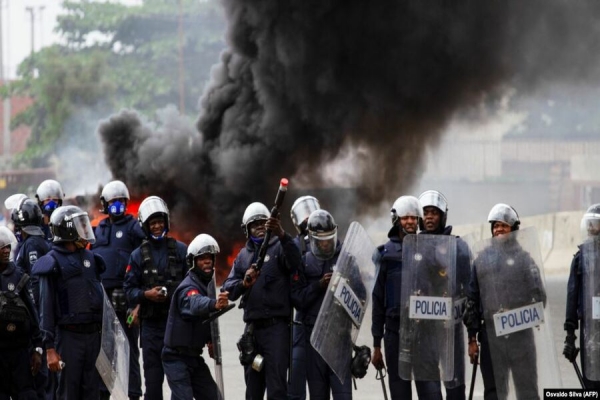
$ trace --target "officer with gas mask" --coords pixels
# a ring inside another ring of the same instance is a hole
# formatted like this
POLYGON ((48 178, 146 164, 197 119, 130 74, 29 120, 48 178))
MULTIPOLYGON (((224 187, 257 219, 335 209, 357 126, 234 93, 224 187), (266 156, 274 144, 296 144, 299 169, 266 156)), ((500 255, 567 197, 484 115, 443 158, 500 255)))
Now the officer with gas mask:
POLYGON ((307 222, 307 228, 310 245, 309 250, 303 257, 303 263, 293 279, 292 294, 292 300, 298 310, 301 317, 300 321, 305 330, 306 370, 310 396, 311 399, 328 399, 331 391, 334 400, 352 399, 352 393, 351 380, 347 378, 343 384, 310 343, 310 338, 330 280, 342 246, 337 237, 337 226, 331 214, 325 210, 312 211, 307 222))
MULTIPOLYGON (((131 253, 140 246, 145 237, 144 233, 139 223, 132 215, 127 213, 127 205, 130 198, 128 189, 123 182, 116 180, 106 184, 102 190, 100 200, 102 207, 101 212, 109 216, 98 223, 95 229, 96 242, 90 246, 90 250, 104 259, 107 268, 102 275, 102 283, 128 339, 130 352, 129 369, 129 383, 128 390, 130 399, 135 399, 142 396, 139 357, 139 325, 136 318, 134 323, 127 323, 129 313, 133 313, 127 302, 123 284, 127 267, 131 253)), ((110 394, 102 382, 101 385, 101 398, 108 398, 110 394)))
POLYGON ((138 211, 138 220, 145 234, 146 238, 140 246, 132 252, 126 271, 124 286, 129 306, 134 307, 140 304, 139 317, 141 321, 141 340, 145 385, 145 400, 163 399, 162 387, 164 379, 164 372, 161 355, 164 344, 164 338, 170 304, 174 292, 185 276, 187 245, 169 236, 170 222, 168 207, 162 199, 156 196, 150 196, 143 200, 138 211))
POLYGON ((217 386, 202 355, 204 346, 211 343, 211 333, 209 324, 205 322, 210 313, 228 307, 228 292, 220 292, 216 299, 208 296, 208 286, 212 279, 214 272, 216 257, 220 250, 216 240, 208 234, 200 234, 189 244, 186 260, 189 271, 184 279, 174 292, 169 313, 162 356, 164 369, 172 394, 172 399, 188 400, 193 398, 197 399, 218 400, 217 386))
MULTIPOLYGON (((20 244, 15 263, 20 269, 32 277, 30 281, 36 306, 40 304, 39 295, 39 288, 37 276, 31 276, 32 267, 37 261, 41 257, 47 253, 52 248, 42 229, 43 215, 36 201, 24 197, 11 212, 11 219, 13 223, 16 236, 20 244)), ((36 387, 39 397, 43 397, 45 392, 51 390, 56 387, 48 378, 49 372, 47 368, 45 354, 43 354, 42 365, 39 373, 35 375, 36 387)))
MULTIPOLYGON (((423 209, 418 199, 413 196, 400 196, 393 204, 391 210, 392 227, 388 233, 389 241, 377 248, 377 252, 374 256, 375 262, 379 264, 379 271, 373 291, 372 322, 372 332, 374 349, 371 361, 377 370, 385 368, 381 348, 382 338, 385 344, 385 358, 387 363, 390 392, 392 399, 412 399, 411 381, 402 379, 398 372, 401 294, 402 280, 402 242, 405 236, 416 234, 418 230, 419 220, 423 218, 423 209)), ((437 400, 442 398, 440 383, 432 381, 414 381, 419 399, 437 400)))
POLYGON ((245 367, 246 385, 246 399, 262 400, 266 389, 268 399, 285 399, 287 395, 286 371, 289 364, 289 320, 291 308, 290 295, 290 276, 297 271, 302 261, 300 252, 290 235, 284 231, 278 219, 269 217, 270 213, 264 204, 256 202, 247 206, 242 219, 242 228, 247 239, 245 247, 238 253, 230 273, 223 285, 223 290, 229 292, 229 299, 233 301, 243 296, 244 320, 246 324, 245 332, 238 346, 241 352, 241 361, 245 367), (262 269, 258 272, 255 267, 259 251, 267 230, 271 230, 272 235, 268 243, 262 269))
MULTIPOLYGON (((524 304, 546 303, 546 293, 540 278, 539 266, 528 251, 524 249, 517 235, 520 227, 520 219, 515 209, 507 204, 500 203, 491 208, 488 218, 493 238, 485 241, 485 247, 476 255, 470 280, 466 307, 463 319, 468 331, 468 353, 472 363, 480 357, 481 373, 483 378, 485 399, 503 399, 508 398, 539 399, 538 388, 538 372, 536 356, 536 346, 533 329, 538 332, 540 324, 535 328, 517 331, 506 335, 499 335, 493 317, 499 312, 516 309, 524 304), (514 391, 509 385, 509 375, 513 375, 514 391)), ((534 238, 537 247, 537 234, 534 238)))
POLYGON ((50 217, 56 208, 62 206, 65 195, 59 182, 50 179, 42 182, 38 187, 35 194, 39 206, 43 214, 43 219, 42 228, 48 241, 52 241, 52 235, 49 226, 50 217))
POLYGON ((34 376, 38 374, 41 365, 42 343, 37 312, 29 288, 29 277, 10 260, 11 246, 16 245, 17 240, 13 233, 6 227, 0 227, 0 351, 2 355, 0 362, 0 398, 38 399, 35 389, 34 376))
MULTIPOLYGON (((291 382, 288 389, 288 399, 293 400, 305 400, 306 396, 306 357, 305 352, 306 336, 301 321, 303 317, 300 310, 297 310, 294 321, 292 342, 293 346, 292 357, 293 372, 291 382)), ((293 204, 290 211, 290 215, 293 223, 298 233, 294 240, 303 255, 309 250, 309 240, 307 228, 308 218, 312 212, 321 208, 318 200, 312 196, 301 196, 293 204)))
POLYGON ((600 323, 592 315, 592 301, 600 292, 600 204, 594 204, 588 208, 581 221, 581 228, 582 234, 585 239, 574 256, 571 265, 567 291, 566 316, 564 328, 567 333, 564 344, 563 355, 571 362, 575 362, 579 351, 574 343, 577 338, 574 331, 579 328, 582 370, 585 389, 600 389, 600 323))
MULTIPOLYGON (((423 218, 419 221, 421 234, 438 235, 451 235, 452 227, 446 225, 448 214, 448 202, 443 194, 435 190, 428 190, 419 195, 419 201, 423 209, 423 218)), ((465 367, 464 363, 465 341, 462 323, 462 316, 465 306, 461 306, 461 311, 455 315, 454 350, 454 377, 453 381, 444 382, 446 390, 446 400, 465 400, 465 367)), ((454 299, 455 303, 465 305, 470 275, 470 251, 466 243, 461 239, 457 237, 455 287, 454 299)))
POLYGON ((99 374, 94 366, 100 350, 103 309, 103 288, 100 281, 100 275, 105 269, 104 259, 85 248, 89 243, 93 244, 95 239, 88 215, 77 206, 62 206, 53 211, 49 224, 53 235, 53 247, 47 254, 39 258, 33 267, 33 274, 39 277, 40 305, 40 323, 44 344, 47 354, 47 362, 50 372, 59 372, 57 393, 57 399, 87 399, 98 398, 99 374))

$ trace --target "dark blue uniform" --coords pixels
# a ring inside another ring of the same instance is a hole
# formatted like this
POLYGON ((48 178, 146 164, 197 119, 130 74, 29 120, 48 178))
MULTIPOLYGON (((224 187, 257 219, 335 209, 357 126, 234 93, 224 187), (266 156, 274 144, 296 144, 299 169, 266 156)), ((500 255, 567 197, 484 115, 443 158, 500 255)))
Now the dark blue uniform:
POLYGON ((145 399, 163 399, 162 386, 164 379, 164 372, 161 357, 170 302, 174 291, 182 280, 186 270, 186 262, 187 246, 183 243, 168 237, 161 240, 147 240, 131 254, 125 278, 124 287, 128 303, 132 307, 140 304, 139 314, 141 321, 141 342, 145 383, 145 399), (166 286, 169 300, 163 303, 157 303, 147 300, 144 295, 145 291, 156 286, 166 286), (144 256, 145 248, 148 252, 147 257, 144 256))
MULTIPOLYGON (((31 373, 31 352, 36 347, 42 346, 38 317, 29 288, 27 283, 19 292, 19 307, 22 311, 23 317, 28 319, 26 323, 22 322, 20 317, 14 321, 3 319, 0 324, 0 398, 6 396, 15 399, 37 399, 34 382, 34 378, 31 373)), ((0 291, 4 294, 14 294, 24 273, 12 263, 9 263, 6 269, 0 273, 0 291)))
MULTIPOLYGON (((583 324, 579 327, 579 321, 585 319, 584 308, 583 277, 584 273, 583 269, 584 261, 583 259, 586 246, 591 246, 598 245, 598 240, 585 243, 578 247, 581 249, 574 255, 571 265, 567 290, 566 313, 566 317, 564 325, 565 330, 575 331, 579 328, 581 358, 581 363, 584 382, 586 389, 600 389, 600 381, 592 381, 586 378, 586 347, 584 344, 584 339, 585 333, 583 324)), ((595 271, 596 275, 600 270, 599 268, 595 271)), ((596 259, 596 264, 600 261, 596 259)))
POLYGON ((98 398, 99 375, 95 367, 95 363, 100 350, 103 306, 103 290, 100 280, 100 274, 106 269, 102 258, 85 249, 81 249, 71 252, 59 244, 55 244, 50 252, 38 260, 33 267, 33 273, 39 277, 40 305, 40 323, 45 349, 55 348, 66 366, 59 374, 57 394, 58 399, 89 399, 98 398))
MULTIPOLYGON (((455 321, 454 344, 454 381, 445 382, 447 400, 465 400, 465 367, 464 358, 466 341, 462 324, 462 315, 464 311, 464 306, 457 315, 454 315, 455 321)), ((466 243, 461 239, 457 237, 455 284, 454 300, 466 300, 471 270, 470 251, 466 243)), ((439 234, 444 235, 451 235, 452 230, 452 226, 448 226, 439 234)), ((424 234, 432 234, 427 232, 420 232, 424 234)))
MULTIPOLYGON (((293 348, 292 357, 293 373, 291 382, 288 388, 288 400, 306 400, 306 383, 307 379, 306 362, 306 355, 305 344, 307 339, 304 327, 301 322, 303 318, 301 310, 296 309, 293 330, 293 348)), ((310 243, 307 236, 299 235, 294 238, 294 243, 299 247, 302 256, 309 250, 310 243)))
POLYGON ((210 313, 215 311, 216 300, 208 297, 207 282, 203 281, 192 269, 173 294, 165 335, 163 354, 163 365, 172 394, 172 399, 188 400, 193 398, 211 400, 218 400, 217 386, 202 355, 204 346, 211 341, 210 323, 203 323, 210 313))
MULTIPOLYGON (((33 266, 38 259, 50 251, 51 245, 44 236, 40 236, 28 234, 26 239, 20 245, 15 264, 23 271, 31 276, 30 282, 33 293, 33 297, 36 305, 39 305, 39 292, 38 277, 31 274, 33 266)), ((42 364, 39 373, 35 376, 36 388, 39 398, 44 398, 47 391, 53 391, 57 388, 55 383, 48 379, 50 372, 47 367, 46 356, 45 352, 42 357, 42 364)))
POLYGON ((286 371, 289 365, 289 321, 291 309, 290 294, 290 275, 296 272, 302 261, 300 253, 291 236, 286 233, 283 239, 271 238, 263 267, 254 285, 248 289, 243 288, 243 280, 246 271, 256 260, 260 246, 249 239, 234 261, 233 267, 223 286, 223 290, 228 291, 230 300, 234 301, 245 294, 244 313, 244 321, 253 327, 256 350, 264 357, 264 368, 258 373, 249 366, 245 367, 247 389, 246 390, 246 399, 258 400, 263 399, 266 388, 268 399, 287 399, 286 371))
MULTIPOLYGON (((131 253, 140 246, 145 237, 138 221, 129 214, 111 223, 110 218, 103 219, 95 229, 96 242, 90 248, 93 253, 100 255, 105 260, 106 270, 101 276, 103 285, 128 339, 130 351, 128 396, 133 398, 142 396, 141 385, 141 377, 139 359, 139 326, 130 326, 126 323, 129 305, 127 304, 123 285, 126 269, 131 253)), ((102 382, 101 387, 102 392, 108 391, 102 382)))
MULTIPOLYGON (((387 364, 391 399, 412 399, 411 381, 400 378, 398 369, 399 357, 400 305, 402 281, 402 243, 399 237, 400 226, 393 226, 388 234, 389 241, 380 247, 375 255, 375 260, 380 266, 373 291, 372 326, 371 330, 374 340, 373 347, 381 347, 382 337, 385 342, 385 358, 387 364)), ((440 382, 428 381, 415 381, 419 399, 433 400, 442 399, 440 382)))
POLYGON ((327 289, 320 286, 320 279, 327 273, 331 273, 338 259, 341 245, 338 241, 335 256, 328 260, 320 260, 311 252, 305 253, 303 265, 299 269, 298 274, 294 276, 292 290, 292 300, 299 312, 300 321, 303 325, 305 330, 306 368, 310 397, 312 399, 329 399, 331 390, 334 400, 352 400, 352 394, 351 379, 346 379, 344 385, 310 343, 310 337, 327 289))

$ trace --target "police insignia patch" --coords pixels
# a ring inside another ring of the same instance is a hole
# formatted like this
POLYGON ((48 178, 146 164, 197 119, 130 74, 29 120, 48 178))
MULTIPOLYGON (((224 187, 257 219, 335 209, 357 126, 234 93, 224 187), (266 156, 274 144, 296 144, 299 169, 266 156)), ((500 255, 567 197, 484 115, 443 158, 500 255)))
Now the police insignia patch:
POLYGON ((8 286, 8 290, 10 291, 14 291, 15 287, 16 286, 12 283, 9 283, 8 286))
POLYGON ((8 332, 14 332, 16 329, 16 325, 11 323, 9 323, 6 328, 8 332))
POLYGON ((199 291, 195 289, 192 289, 188 291, 186 295, 188 297, 192 296, 200 294, 199 293, 199 291))
POLYGON ((268 262, 270 260, 270 256, 267 254, 266 253, 264 260, 264 262, 268 262))
POLYGON ((38 258, 37 253, 37 251, 33 251, 29 253, 29 263, 32 265, 36 262, 38 258))
POLYGON ((126 268, 126 274, 130 272, 131 268, 131 267, 129 264, 126 268))
POLYGON ((423 257, 420 253, 415 253, 414 258, 417 261, 421 261, 423 257))
POLYGON ((123 232, 121 231, 117 231, 116 233, 116 237, 119 238, 123 237, 123 232))
POLYGON ((91 264, 89 260, 84 260, 83 264, 84 266, 84 267, 88 268, 92 265, 91 264))
POLYGON ((510 258, 509 259, 508 258, 506 262, 508 265, 512 265, 510 266, 514 265, 514 259, 510 258))

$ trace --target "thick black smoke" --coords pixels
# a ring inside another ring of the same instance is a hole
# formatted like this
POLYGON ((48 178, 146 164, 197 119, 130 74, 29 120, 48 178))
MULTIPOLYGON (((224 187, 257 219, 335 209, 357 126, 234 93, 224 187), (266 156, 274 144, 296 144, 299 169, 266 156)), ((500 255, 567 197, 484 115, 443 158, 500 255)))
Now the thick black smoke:
POLYGON ((101 128, 108 163, 114 175, 141 191, 166 196, 187 218, 188 225, 195 225, 197 231, 210 231, 237 237, 240 218, 247 203, 258 200, 270 205, 280 177, 293 177, 300 172, 316 186, 323 184, 322 166, 340 155, 346 147, 365 149, 364 157, 356 162, 359 207, 363 213, 382 202, 390 204, 421 174, 421 155, 427 146, 435 143, 449 119, 510 87, 529 92, 549 82, 566 81, 576 84, 598 83, 600 47, 600 3, 562 0, 532 1, 511 0, 461 1, 386 0, 373 1, 353 0, 225 0, 229 46, 213 72, 213 79, 200 102, 199 135, 183 131, 173 123, 162 126, 162 132, 154 132, 129 113, 115 117, 101 128))

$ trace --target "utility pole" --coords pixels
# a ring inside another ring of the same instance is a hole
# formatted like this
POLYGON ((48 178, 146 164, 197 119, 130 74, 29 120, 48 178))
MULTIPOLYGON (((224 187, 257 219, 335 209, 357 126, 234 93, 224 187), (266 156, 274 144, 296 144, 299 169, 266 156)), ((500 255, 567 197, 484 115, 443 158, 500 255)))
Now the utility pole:
POLYGON ((43 41, 44 37, 43 22, 43 12, 45 8, 43 5, 38 7, 39 21, 39 26, 38 30, 40 35, 40 43, 39 45, 41 49, 44 45, 43 41))
POLYGON ((179 92, 179 109, 181 115, 185 114, 185 97, 184 74, 184 66, 183 43, 183 19, 182 0, 179 0, 178 5, 179 5, 178 22, 178 70, 179 92))

